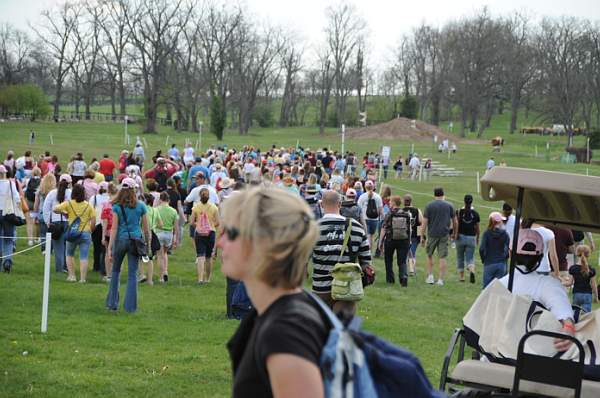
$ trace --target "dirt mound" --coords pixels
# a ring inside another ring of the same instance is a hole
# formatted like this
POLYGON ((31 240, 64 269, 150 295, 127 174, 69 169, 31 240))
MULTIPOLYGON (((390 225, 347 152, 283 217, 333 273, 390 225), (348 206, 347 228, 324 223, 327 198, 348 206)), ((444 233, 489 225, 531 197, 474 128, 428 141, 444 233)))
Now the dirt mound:
POLYGON ((352 138, 365 139, 379 138, 382 139, 397 139, 415 141, 432 141, 434 136, 437 135, 439 143, 446 138, 452 141, 458 141, 458 138, 445 132, 439 127, 418 120, 413 124, 411 119, 401 117, 392 120, 388 122, 366 127, 349 129, 346 134, 352 138))

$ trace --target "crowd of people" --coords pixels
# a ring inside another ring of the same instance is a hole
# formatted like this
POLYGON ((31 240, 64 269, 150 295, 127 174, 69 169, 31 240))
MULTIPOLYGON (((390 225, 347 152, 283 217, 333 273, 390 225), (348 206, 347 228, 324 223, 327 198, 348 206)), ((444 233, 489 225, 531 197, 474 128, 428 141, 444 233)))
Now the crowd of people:
MULTIPOLYGON (((433 199, 422 209, 414 206, 411 194, 397 195, 385 182, 389 160, 368 152, 360 161, 355 154, 332 151, 273 147, 264 152, 250 146, 238 150, 220 146, 197 154, 189 144, 180 152, 174 143, 165 154, 158 150, 149 161, 139 140, 131 151, 123 150, 117 160, 106 154, 87 163, 82 152, 75 154, 65 166, 49 151, 35 159, 29 150, 18 158, 10 151, 0 167, 0 254, 2 269, 9 273, 13 268, 16 228, 10 216, 17 207, 25 214, 28 246, 42 245, 47 232, 51 233, 55 272, 67 273, 66 282, 87 282, 89 254, 93 253, 92 270, 100 273, 109 286, 104 306, 111 311, 118 311, 120 274, 127 257, 128 271, 123 307, 126 312, 137 311, 137 285, 169 282, 169 255, 183 245, 186 233, 195 247, 197 285, 209 284, 218 247, 227 285, 227 315, 234 318, 233 295, 241 284, 252 305, 228 345, 234 368, 233 395, 286 396, 294 390, 317 396, 323 391, 320 361, 331 327, 316 300, 301 288, 311 262, 312 291, 343 320, 352 319, 358 299, 344 299, 338 288, 352 285, 352 272, 346 280, 333 275, 340 264, 359 268, 363 286, 373 282, 372 257, 384 257, 386 283, 406 287, 417 272, 416 255, 419 245, 426 249, 425 283, 442 287, 446 283, 447 259, 451 247, 456 250, 456 271, 460 282, 476 283, 475 256, 477 247, 483 266, 483 290, 495 279, 508 285, 507 267, 516 219, 509 204, 488 214, 485 230, 480 231, 481 216, 473 205, 473 195, 467 194, 459 210, 445 198, 444 188, 434 188, 433 199), (433 269, 436 252, 439 264, 437 278, 433 269), (159 266, 155 277, 154 260, 159 266)), ((590 253, 595 249, 591 234, 537 223, 523 218, 517 248, 514 293, 528 295, 545 305, 561 322, 563 332, 574 334, 575 328, 567 291, 572 288, 572 302, 589 312, 598 295, 595 269, 590 266, 590 253)), ((396 177, 402 177, 403 166, 408 164, 410 178, 423 171, 417 155, 408 155, 406 163, 400 157, 394 166, 396 177)), ((566 350, 571 342, 555 340, 556 349, 566 350)))
MULTIPOLYGON (((87 162, 83 153, 77 153, 64 165, 50 151, 34 158, 29 150, 19 157, 9 150, 0 168, 0 203, 11 201, 25 210, 27 239, 30 246, 43 241, 46 232, 51 232, 55 271, 67 273, 66 281, 86 283, 89 253, 93 253, 92 270, 100 273, 110 287, 106 306, 114 309, 118 300, 118 278, 124 258, 128 257, 130 270, 126 298, 126 309, 135 311, 136 283, 169 282, 169 255, 181 245, 186 233, 195 247, 198 285, 210 283, 219 234, 222 230, 221 207, 231 195, 247 186, 258 186, 265 190, 274 187, 302 198, 311 210, 320 230, 312 256, 313 290, 331 303, 331 269, 339 261, 357 261, 363 269, 371 266, 372 256, 385 258, 385 282, 406 287, 410 277, 416 275, 416 253, 420 244, 426 251, 425 283, 443 286, 446 278, 449 247, 456 248, 456 269, 459 281, 475 283, 475 253, 478 246, 483 270, 482 288, 506 275, 514 218, 511 207, 505 204, 501 212, 490 212, 485 230, 480 232, 480 216, 473 206, 473 196, 466 194, 462 208, 456 209, 445 197, 443 188, 434 189, 434 199, 422 210, 414 206, 411 194, 396 196, 385 182, 389 160, 375 153, 366 153, 361 159, 351 152, 342 154, 327 149, 281 148, 273 146, 266 151, 248 146, 239 149, 217 147, 198 154, 190 144, 181 150, 173 143, 165 154, 160 149, 149 160, 139 138, 131 151, 125 150, 114 160, 107 154, 87 162), (147 256, 132 256, 129 241, 138 239, 148 244, 147 256), (346 253, 341 253, 347 228, 347 220, 351 220, 350 237, 346 253), (434 257, 437 251, 440 271, 434 276, 434 257), (79 277, 75 263, 75 252, 79 250, 79 277)), ((538 231, 544 238, 544 257, 538 272, 554 273, 566 287, 574 284, 574 300, 586 306, 591 301, 579 293, 596 293, 593 270, 585 259, 595 247, 582 246, 585 233, 535 224, 530 220, 524 220, 524 225, 538 231)), ((13 265, 15 226, 2 221, 2 268, 9 273, 13 265)), ((404 166, 408 167, 408 177, 422 171, 417 154, 409 154, 405 162, 401 156, 393 166, 397 177, 401 177, 404 166)))

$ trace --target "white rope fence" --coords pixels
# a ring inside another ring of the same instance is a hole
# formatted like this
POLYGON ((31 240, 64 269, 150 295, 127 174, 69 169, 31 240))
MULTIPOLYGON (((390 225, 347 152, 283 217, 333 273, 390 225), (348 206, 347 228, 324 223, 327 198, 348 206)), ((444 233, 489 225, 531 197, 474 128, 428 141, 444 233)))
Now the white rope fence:
MULTIPOLYGON (((36 244, 25 249, 17 252, 15 252, 10 255, 0 256, 0 259, 4 259, 10 257, 21 254, 34 249, 46 243, 41 242, 43 243, 36 244)), ((1 238, 9 238, 7 237, 0 237, 1 238)))

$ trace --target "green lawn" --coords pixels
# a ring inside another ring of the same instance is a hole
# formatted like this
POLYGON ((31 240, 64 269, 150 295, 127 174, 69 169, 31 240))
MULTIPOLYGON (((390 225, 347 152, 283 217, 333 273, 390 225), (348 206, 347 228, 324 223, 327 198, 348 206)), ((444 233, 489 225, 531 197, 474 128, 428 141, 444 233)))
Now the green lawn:
MULTIPOLYGON (((133 315, 108 313, 103 307, 108 287, 93 273, 86 285, 67 284, 64 274, 52 274, 48 334, 40 334, 43 269, 43 260, 37 249, 16 257, 12 274, 0 274, 0 397, 36 396, 41 397, 86 396, 226 396, 230 394, 230 367, 225 345, 238 323, 225 319, 225 284, 218 265, 211 285, 195 287, 194 256, 189 239, 171 258, 169 285, 140 286, 138 312, 133 315)), ((419 276, 410 279, 408 289, 385 285, 382 260, 375 260, 377 280, 359 306, 359 315, 365 318, 364 327, 417 354, 433 384, 438 385, 442 359, 452 332, 480 290, 481 272, 478 268, 477 285, 459 283, 454 271, 455 253, 451 250, 448 283, 442 288, 424 284, 424 254, 421 248, 418 253, 419 276)), ((476 193, 476 172, 482 172, 491 153, 489 138, 502 133, 507 142, 503 154, 494 154, 497 160, 503 159, 510 165, 600 175, 600 166, 572 165, 545 160, 545 142, 550 141, 549 158, 557 158, 562 151, 567 138, 509 135, 505 133, 509 114, 496 118, 480 144, 459 144, 459 152, 450 159, 433 151, 432 143, 415 142, 415 150, 465 172, 464 177, 446 178, 434 177, 431 181, 421 182, 388 179, 395 193, 414 192, 416 205, 423 207, 431 198, 432 187, 442 185, 450 199, 460 200, 465 193, 476 193), (535 144, 540 156, 533 157, 535 144)), ((116 156, 123 147, 123 126, 115 124, 90 124, 82 122, 70 124, 40 123, 0 123, 0 155, 12 148, 19 154, 28 149, 28 132, 31 127, 38 133, 33 153, 49 150, 58 154, 62 163, 76 151, 83 151, 88 160, 106 153, 116 156), (50 146, 50 134, 55 142, 50 146)), ((273 144, 280 146, 295 146, 298 140, 303 147, 341 146, 339 136, 331 130, 321 137, 314 128, 295 129, 253 129, 247 137, 227 131, 224 142, 232 148, 250 144, 266 148, 273 144)), ((409 152, 412 143, 402 141, 346 140, 346 147, 361 154, 367 151, 378 151, 381 145, 392 145, 392 157, 409 152)), ((179 133, 162 127, 159 135, 143 135, 149 147, 146 151, 148 158, 157 148, 165 149, 166 135, 181 148, 186 138, 196 140, 197 134, 179 133)), ((485 219, 491 208, 497 208, 500 204, 483 202, 476 195, 475 206, 485 219)), ((216 143, 214 137, 204 133, 203 147, 216 143)), ((129 132, 134 140, 140 128, 129 125, 129 132)), ((24 241, 19 239, 18 250, 26 248, 24 241)), ((24 228, 19 228, 19 236, 25 235, 24 228)), ((577 138, 577 145, 583 145, 583 139, 577 138)))

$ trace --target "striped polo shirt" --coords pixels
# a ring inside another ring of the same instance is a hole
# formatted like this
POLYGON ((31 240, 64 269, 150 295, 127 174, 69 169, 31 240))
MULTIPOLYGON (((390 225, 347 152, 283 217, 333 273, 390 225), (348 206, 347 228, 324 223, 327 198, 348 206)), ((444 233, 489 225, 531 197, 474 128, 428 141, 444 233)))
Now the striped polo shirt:
POLYGON ((312 287, 313 291, 319 293, 326 293, 331 291, 332 278, 329 273, 337 263, 356 262, 360 264, 363 268, 370 264, 371 260, 371 256, 368 238, 363 228, 359 222, 353 219, 350 239, 348 243, 348 247, 340 258, 340 253, 342 248, 346 226, 346 218, 337 214, 326 214, 318 221, 319 229, 319 237, 313 250, 312 259, 313 264, 312 287), (353 255, 351 260, 350 252, 353 255))

